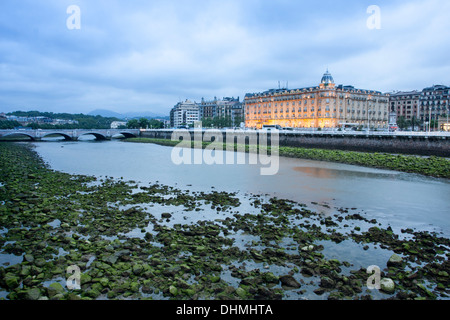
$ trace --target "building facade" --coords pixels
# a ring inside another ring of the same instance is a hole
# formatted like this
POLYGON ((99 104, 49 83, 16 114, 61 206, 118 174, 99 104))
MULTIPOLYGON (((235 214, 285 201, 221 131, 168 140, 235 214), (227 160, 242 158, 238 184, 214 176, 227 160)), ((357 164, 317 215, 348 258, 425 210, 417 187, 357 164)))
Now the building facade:
POLYGON ((420 119, 421 116, 420 111, 420 102, 421 92, 415 90, 413 91, 402 92, 400 91, 394 92, 389 94, 390 105, 391 111, 396 113, 397 119, 401 117, 408 121, 420 119))
POLYGON ((349 125, 375 128, 387 128, 389 113, 389 96, 378 91, 358 89, 351 86, 335 85, 333 78, 327 70, 318 86, 290 90, 286 88, 273 89, 260 93, 247 93, 244 100, 245 110, 245 121, 246 127, 259 129, 266 125, 278 125, 282 127, 303 128, 336 128, 349 125))
POLYGON ((192 126, 195 122, 200 120, 200 109, 198 104, 189 100, 184 101, 186 102, 180 102, 176 104, 170 113, 170 123, 171 127, 178 128, 184 126, 192 126))
POLYGON ((424 88, 420 96, 420 120, 424 125, 424 129, 433 130, 439 130, 439 126, 438 123, 440 118, 445 118, 449 112, 450 106, 450 87, 442 85, 435 85, 431 87, 424 88))
POLYGON ((243 105, 239 98, 229 97, 225 97, 221 100, 218 100, 216 96, 214 99, 209 101, 205 101, 202 97, 202 101, 200 104, 200 116, 201 120, 208 120, 220 118, 225 118, 229 120, 229 126, 240 126, 241 122, 244 123, 244 116, 243 105))

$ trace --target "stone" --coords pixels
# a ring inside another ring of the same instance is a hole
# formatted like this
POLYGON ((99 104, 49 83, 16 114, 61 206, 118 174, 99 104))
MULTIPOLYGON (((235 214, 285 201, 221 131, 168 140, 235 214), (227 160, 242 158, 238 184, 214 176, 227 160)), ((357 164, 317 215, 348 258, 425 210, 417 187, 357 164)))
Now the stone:
POLYGON ((382 278, 380 281, 380 287, 383 292, 388 293, 393 293, 395 290, 395 284, 393 280, 389 278, 382 278))
POLYGON ((56 282, 51 284, 50 283, 49 288, 51 288, 57 293, 55 294, 59 293, 63 293, 64 291, 64 287, 58 282, 56 282))
POLYGON ((313 245, 308 245, 303 247, 302 246, 301 250, 306 252, 307 251, 311 251, 315 248, 314 247, 313 245))
POLYGON ((140 264, 135 264, 134 266, 133 264, 132 270, 134 275, 139 275, 141 274, 143 270, 143 266, 140 264))
POLYGON ((396 254, 393 254, 389 259, 387 263, 387 266, 393 266, 397 267, 402 265, 403 261, 402 257, 396 254))
POLYGON ((35 262, 34 261, 34 256, 31 254, 25 254, 24 257, 24 261, 31 263, 35 262))
POLYGON ((300 288, 301 286, 295 279, 293 276, 288 275, 284 275, 279 278, 282 284, 286 286, 296 288, 300 288))
POLYGON ((279 278, 276 276, 271 272, 266 272, 268 273, 264 273, 263 276, 264 281, 268 283, 277 283, 279 282, 279 278))
POLYGON ((32 288, 27 290, 26 295, 27 300, 38 300, 40 298, 41 294, 40 290, 37 288, 32 288))
POLYGON ((323 277, 321 280, 320 285, 320 287, 324 288, 328 288, 330 289, 335 287, 335 282, 331 279, 327 277, 323 277))
POLYGON ((69 293, 67 297, 67 300, 81 300, 81 299, 80 295, 78 295, 74 293, 69 293))
POLYGON ((13 274, 11 273, 7 273, 4 280, 7 287, 7 288, 12 289, 14 289, 18 287, 19 285, 19 278, 13 274))
POLYGON ((172 217, 173 216, 169 213, 162 213, 161 216, 163 218, 167 218, 167 219, 172 217))
POLYGON ((178 292, 178 290, 175 286, 171 285, 169 288, 169 292, 174 296, 177 296, 178 292))
POLYGON ((246 299, 247 294, 245 290, 241 287, 238 287, 236 290, 236 294, 242 299, 246 299))
POLYGON ((38 267, 42 267, 46 264, 46 260, 43 258, 37 258, 35 261, 35 265, 38 267))

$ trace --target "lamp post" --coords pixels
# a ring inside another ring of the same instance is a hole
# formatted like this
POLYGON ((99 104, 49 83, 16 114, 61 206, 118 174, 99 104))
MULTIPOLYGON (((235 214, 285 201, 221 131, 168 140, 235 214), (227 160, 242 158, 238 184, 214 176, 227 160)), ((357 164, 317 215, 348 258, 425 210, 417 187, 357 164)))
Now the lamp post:
POLYGON ((444 131, 448 131, 449 129, 449 105, 447 101, 447 117, 446 130, 444 131))
POLYGON ((429 108, 429 126, 428 131, 430 134, 431 130, 431 105, 429 108))

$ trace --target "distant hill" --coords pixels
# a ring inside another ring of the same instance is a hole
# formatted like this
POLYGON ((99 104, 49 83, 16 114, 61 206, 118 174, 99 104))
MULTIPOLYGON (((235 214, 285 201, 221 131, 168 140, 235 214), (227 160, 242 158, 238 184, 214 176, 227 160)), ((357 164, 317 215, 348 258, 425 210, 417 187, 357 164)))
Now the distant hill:
POLYGON ((158 114, 151 112, 135 112, 119 113, 112 111, 104 109, 97 109, 88 113, 88 115, 91 115, 95 116, 99 115, 103 117, 114 117, 120 119, 144 118, 165 118, 166 116, 159 114, 158 114))

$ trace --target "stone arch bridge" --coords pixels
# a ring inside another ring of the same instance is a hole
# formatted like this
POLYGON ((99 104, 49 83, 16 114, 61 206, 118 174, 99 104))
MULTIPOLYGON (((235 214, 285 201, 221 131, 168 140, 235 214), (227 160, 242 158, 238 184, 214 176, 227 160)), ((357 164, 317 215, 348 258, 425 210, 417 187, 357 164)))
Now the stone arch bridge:
POLYGON ((122 135, 126 138, 132 137, 136 137, 140 136, 140 129, 76 129, 72 130, 70 129, 54 130, 50 129, 46 130, 42 129, 35 130, 21 129, 13 129, 11 130, 0 130, 0 139, 10 137, 25 136, 30 138, 34 141, 38 141, 46 137, 55 135, 64 137, 65 140, 78 140, 80 136, 89 135, 93 135, 98 140, 108 140, 118 135, 122 135))

